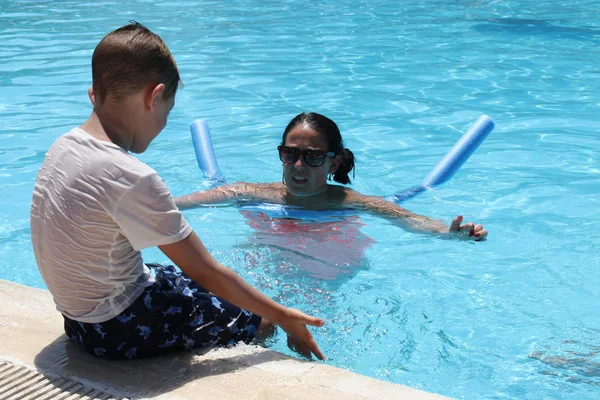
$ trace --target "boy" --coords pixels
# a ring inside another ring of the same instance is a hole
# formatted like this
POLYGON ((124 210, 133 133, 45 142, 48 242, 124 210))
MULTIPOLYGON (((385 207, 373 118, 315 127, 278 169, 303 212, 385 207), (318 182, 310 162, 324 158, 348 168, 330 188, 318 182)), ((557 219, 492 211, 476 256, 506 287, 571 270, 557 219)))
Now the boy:
POLYGON ((143 152, 166 125, 169 112, 173 108, 180 77, 173 57, 161 38, 138 23, 132 23, 108 34, 97 46, 92 57, 93 85, 87 92, 93 105, 92 114, 86 122, 57 139, 48 152, 36 179, 31 212, 31 234, 37 264, 59 310, 64 316, 66 334, 94 355, 108 358, 129 359, 156 355, 175 350, 265 340, 278 324, 286 331, 290 348, 310 358, 312 353, 320 359, 325 358, 305 325, 322 326, 323 321, 277 304, 253 288, 234 272, 214 260, 178 210, 169 191, 155 171, 130 154, 143 152), (140 250, 157 245, 184 273, 171 266, 144 264, 140 250))

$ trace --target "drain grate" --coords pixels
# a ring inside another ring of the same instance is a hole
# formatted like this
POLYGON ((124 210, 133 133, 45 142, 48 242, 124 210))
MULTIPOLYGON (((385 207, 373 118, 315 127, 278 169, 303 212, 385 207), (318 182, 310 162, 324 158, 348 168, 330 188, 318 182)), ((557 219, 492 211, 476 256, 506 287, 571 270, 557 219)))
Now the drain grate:
POLYGON ((116 396, 101 390, 96 389, 75 381, 59 377, 51 377, 43 374, 35 370, 22 366, 16 365, 8 361, 0 360, 0 400, 90 400, 127 399, 123 397, 116 396))

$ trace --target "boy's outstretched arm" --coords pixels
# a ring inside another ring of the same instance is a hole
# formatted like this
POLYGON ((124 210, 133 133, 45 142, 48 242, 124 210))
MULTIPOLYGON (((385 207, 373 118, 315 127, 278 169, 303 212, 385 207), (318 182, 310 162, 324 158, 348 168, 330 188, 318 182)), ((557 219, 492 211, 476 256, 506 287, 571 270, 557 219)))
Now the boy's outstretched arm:
POLYGON ((272 300, 247 283, 235 272, 217 262, 206 249, 196 234, 192 232, 187 238, 172 244, 159 246, 160 250, 172 260, 183 272, 210 292, 237 306, 245 309, 269 320, 284 329, 288 335, 288 340, 296 344, 296 349, 310 358, 311 353, 321 360, 326 359, 306 325, 321 327, 325 322, 319 318, 311 317, 297 310, 285 307, 272 300))
POLYGON ((464 217, 460 216, 453 219, 452 223, 448 226, 444 222, 413 213, 392 202, 386 200, 380 197, 363 195, 354 191, 350 191, 347 195, 345 202, 387 219, 405 230, 420 233, 425 233, 435 235, 442 237, 457 238, 479 241, 484 240, 488 233, 480 224, 474 224, 471 222, 461 225, 464 217))

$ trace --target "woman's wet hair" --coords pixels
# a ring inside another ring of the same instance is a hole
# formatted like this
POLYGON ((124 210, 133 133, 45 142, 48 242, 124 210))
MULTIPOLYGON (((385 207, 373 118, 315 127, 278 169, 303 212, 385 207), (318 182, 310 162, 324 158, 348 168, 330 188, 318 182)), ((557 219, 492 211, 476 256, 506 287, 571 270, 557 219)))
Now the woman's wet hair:
POLYGON ((144 88, 148 84, 165 84, 165 89, 162 96, 166 99, 172 97, 181 85, 180 77, 177 66, 173 57, 166 45, 160 37, 141 24, 133 21, 132 22, 106 35, 96 47, 92 57, 92 84, 96 101, 101 105, 108 97, 117 101, 144 88))
POLYGON ((342 156, 342 161, 339 167, 333 174, 333 180, 343 184, 351 184, 349 174, 354 168, 354 155, 349 149, 345 148, 343 142, 339 128, 334 121, 318 113, 311 112, 309 113, 302 113, 293 118, 286 128, 283 134, 281 145, 285 145, 288 133, 300 124, 304 124, 318 133, 324 138, 327 144, 327 151, 332 151, 342 156))

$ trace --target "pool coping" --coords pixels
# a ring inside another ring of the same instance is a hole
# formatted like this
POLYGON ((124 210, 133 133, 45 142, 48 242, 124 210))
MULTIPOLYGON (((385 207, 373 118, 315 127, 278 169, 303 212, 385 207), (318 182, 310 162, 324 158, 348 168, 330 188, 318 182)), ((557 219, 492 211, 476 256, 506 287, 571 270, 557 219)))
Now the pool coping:
POLYGON ((196 399, 208 397, 221 400, 245 398, 275 399, 292 398, 379 399, 440 400, 446 397, 412 388, 375 379, 322 363, 303 361, 258 346, 238 345, 232 348, 218 349, 195 353, 180 353, 143 360, 125 361, 113 361, 98 359, 84 352, 64 335, 62 318, 56 310, 50 293, 46 290, 34 288, 0 279, 0 359, 38 371, 46 375, 59 376, 117 396, 132 398, 165 399, 196 399))

